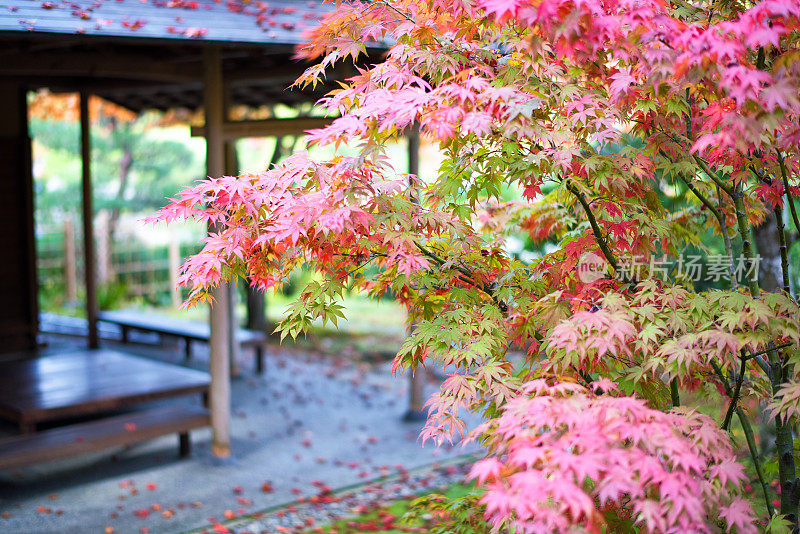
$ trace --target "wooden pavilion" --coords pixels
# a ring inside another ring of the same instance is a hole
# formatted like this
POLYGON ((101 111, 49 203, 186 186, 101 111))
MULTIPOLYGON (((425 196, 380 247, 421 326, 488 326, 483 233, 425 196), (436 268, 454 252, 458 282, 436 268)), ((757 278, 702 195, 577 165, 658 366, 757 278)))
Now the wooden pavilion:
MULTIPOLYGON (((325 123, 321 118, 276 119, 231 123, 227 112, 234 105, 258 106, 281 103, 292 105, 316 100, 333 86, 318 86, 313 93, 286 89, 306 67, 291 58, 304 30, 314 25, 329 7, 313 1, 273 0, 267 2, 240 0, 0 0, 0 217, 4 230, 0 235, 0 248, 8 254, 0 266, 0 294, 5 299, 0 311, 0 353, 34 354, 38 329, 36 263, 32 169, 27 106, 27 92, 45 87, 55 92, 79 92, 81 96, 82 178, 83 220, 89 349, 98 349, 97 304, 92 219, 92 184, 88 106, 89 95, 96 95, 134 111, 177 108, 204 109, 208 176, 226 174, 226 144, 242 136, 296 135, 325 123)), ((224 457, 231 453, 228 429, 230 409, 230 357, 233 344, 229 288, 218 289, 210 317, 210 385, 208 397, 214 454, 224 457)), ((84 374, 96 372, 86 365, 107 366, 111 363, 98 352, 76 364, 84 374)), ((35 380, 47 373, 34 364, 13 379, 17 382, 35 380)), ((348 75, 347 71, 330 72, 329 81, 348 75)), ((67 368, 50 365, 49 371, 67 368)), ((196 381, 196 377, 185 377, 188 382, 196 381)))

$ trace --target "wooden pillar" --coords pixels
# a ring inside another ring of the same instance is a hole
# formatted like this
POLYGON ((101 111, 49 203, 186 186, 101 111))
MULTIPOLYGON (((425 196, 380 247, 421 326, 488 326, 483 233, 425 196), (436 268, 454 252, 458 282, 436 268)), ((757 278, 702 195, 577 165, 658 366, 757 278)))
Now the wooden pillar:
POLYGON ((168 256, 170 279, 171 296, 172 306, 176 309, 180 307, 181 301, 181 294, 180 289, 178 286, 178 274, 181 264, 180 247, 176 236, 173 232, 170 237, 168 248, 168 256))
POLYGON ((0 236, 0 249, 6 253, 5 261, 0 264, 0 291, 3 301, 0 311, 0 353, 30 350, 35 348, 38 328, 38 314, 35 246, 33 216, 33 185, 31 167, 31 146, 28 128, 26 87, 20 83, 0 77, 0 227, 4 228, 0 236))
MULTIPOLYGON (((422 366, 418 366, 414 372, 407 370, 410 374, 409 381, 409 403, 408 408, 403 417, 403 421, 412 422, 425 421, 427 416, 424 410, 425 395, 424 391, 427 374, 427 370, 422 366)), ((412 324, 409 328, 409 336, 414 332, 416 325, 412 324)))
MULTIPOLYGON (((210 312, 210 356, 209 369, 211 376, 209 406, 211 414, 212 438, 212 452, 216 457, 225 458, 230 456, 230 339, 231 329, 228 284, 223 284, 212 291, 213 302, 210 312)), ((204 108, 206 127, 206 157, 207 175, 215 177, 224 175, 225 155, 222 128, 225 116, 221 54, 217 47, 209 47, 204 50, 204 108)))
MULTIPOLYGON (((406 421, 421 421, 426 419, 426 415, 423 409, 425 400, 424 395, 424 388, 427 377, 427 370, 423 367, 419 365, 414 373, 411 373, 409 379, 409 404, 408 409, 403 418, 406 421)), ((419 171, 419 130, 415 127, 407 134, 408 146, 408 170, 409 174, 417 175, 419 171)), ((412 334, 417 325, 409 325, 409 335, 412 334)))
POLYGON ((90 94, 84 90, 80 94, 81 155, 82 171, 82 208, 84 251, 84 272, 86 299, 86 313, 88 324, 88 345, 90 349, 98 348, 97 316, 98 312, 95 247, 94 243, 93 212, 93 198, 91 168, 91 150, 89 104, 90 94))

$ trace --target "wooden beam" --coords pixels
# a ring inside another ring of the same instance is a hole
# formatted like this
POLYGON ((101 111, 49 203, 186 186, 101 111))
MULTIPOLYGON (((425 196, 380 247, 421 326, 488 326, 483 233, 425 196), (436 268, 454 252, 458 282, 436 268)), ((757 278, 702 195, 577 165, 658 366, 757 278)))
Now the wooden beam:
POLYGON ((26 266, 29 302, 28 313, 30 330, 29 334, 33 346, 37 345, 36 339, 39 328, 39 311, 38 294, 39 288, 37 272, 37 258, 35 232, 35 208, 33 162, 32 141, 30 131, 28 101, 28 88, 24 84, 20 89, 18 99, 18 108, 22 111, 18 117, 19 127, 23 134, 21 139, 22 143, 23 176, 24 190, 22 201, 25 214, 21 221, 26 227, 25 241, 27 252, 27 260, 22 259, 22 263, 26 266))
MULTIPOLYGON (((251 137, 294 136, 303 135, 306 130, 322 128, 330 124, 337 117, 296 117, 298 118, 270 119, 250 121, 226 122, 222 125, 222 136, 224 140, 232 140, 251 137)), ((205 136, 206 132, 206 127, 191 127, 191 135, 196 137, 205 136)))
MULTIPOLYGON (((219 458, 226 458, 230 456, 230 415, 231 411, 230 386, 230 337, 232 330, 229 311, 230 307, 229 301, 230 295, 227 284, 222 284, 212 291, 213 302, 210 312, 210 353, 209 370, 211 377, 209 404, 211 415, 212 437, 212 453, 219 458)), ((209 47, 204 50, 204 99, 207 175, 212 176, 220 176, 224 174, 225 166, 224 139, 222 135, 222 127, 225 113, 221 55, 218 47, 209 47)))
POLYGON ((82 207, 84 251, 84 270, 86 301, 86 312, 88 324, 88 346, 93 349, 98 347, 97 315, 98 311, 96 270, 96 263, 94 241, 92 176, 91 175, 91 140, 90 135, 91 129, 89 111, 89 100, 92 96, 84 89, 80 94, 81 155, 82 171, 82 207))
POLYGON ((21 76, 28 77, 35 76, 62 77, 66 76, 136 80, 145 80, 174 83, 197 81, 202 77, 197 64, 178 63, 160 60, 155 57, 137 54, 111 54, 68 52, 53 53, 49 52, 41 54, 22 54, 15 56, 4 56, 0 65, 0 76, 21 76))

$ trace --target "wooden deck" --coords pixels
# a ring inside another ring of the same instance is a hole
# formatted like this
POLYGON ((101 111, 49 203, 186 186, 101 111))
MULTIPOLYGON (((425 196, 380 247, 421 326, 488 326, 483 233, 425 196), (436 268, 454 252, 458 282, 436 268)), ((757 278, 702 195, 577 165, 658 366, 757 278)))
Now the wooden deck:
POLYGON ((207 373, 108 350, 85 350, 0 363, 0 416, 18 424, 22 433, 34 432, 37 424, 71 417, 98 414, 152 400, 195 394, 208 394, 210 379, 207 373))

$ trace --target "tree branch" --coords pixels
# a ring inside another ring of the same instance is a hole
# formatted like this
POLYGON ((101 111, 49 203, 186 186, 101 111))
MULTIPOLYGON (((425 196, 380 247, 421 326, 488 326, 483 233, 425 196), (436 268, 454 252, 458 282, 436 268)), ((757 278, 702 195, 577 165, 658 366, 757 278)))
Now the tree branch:
MULTIPOLYGON (((697 155, 693 155, 692 157, 704 173, 724 191, 730 196, 733 197, 734 190, 724 182, 709 168, 708 164, 697 155)), ((658 128, 658 130, 668 137, 674 142, 679 145, 681 144, 679 139, 678 139, 673 135, 662 128, 658 128)))
POLYGON ((776 204, 773 211, 775 215, 779 242, 779 247, 781 262, 783 289, 787 295, 791 297, 790 274, 789 271, 787 245, 786 242, 785 228, 783 220, 783 213, 781 207, 776 204))
MULTIPOLYGON (((750 232, 747 221, 745 207, 741 193, 738 189, 733 192, 732 197, 734 201, 738 229, 742 242, 742 252, 748 264, 748 273, 753 264, 754 259, 750 237, 750 232)), ((755 279, 746 279, 745 281, 750 291, 752 297, 757 298, 759 295, 759 287, 757 278, 755 279)))
POLYGON ((747 355, 743 358, 746 360, 757 358, 758 356, 766 354, 772 351, 781 349, 792 345, 792 342, 787 342, 780 345, 753 353, 747 355))
POLYGON ((782 155, 778 149, 776 149, 780 170, 790 212, 797 232, 800 233, 800 220, 799 220, 790 190, 787 172, 784 159, 782 155))
POLYGON ((724 191, 730 196, 733 197, 734 195, 734 190, 724 182, 714 173, 702 159, 696 155, 693 155, 693 158, 698 165, 703 171, 706 174, 715 182, 718 187, 724 191))
MULTIPOLYGON (((732 246, 730 240, 727 230, 727 225, 724 216, 686 177, 680 174, 680 177, 687 187, 715 217, 720 227, 720 231, 722 235, 726 253, 730 260, 729 268, 731 273, 731 284, 734 289, 737 285, 735 274, 735 268, 733 260, 732 246)), ((720 195, 718 193, 718 199, 721 205, 720 195)), ((719 193, 719 188, 717 185, 717 190, 719 193)))
MULTIPOLYGON (((724 216, 719 220, 721 227, 725 249, 730 261, 729 267, 731 272, 731 288, 736 289, 738 285, 736 278, 736 271, 734 263, 733 252, 732 246, 728 229, 724 216)), ((720 188, 717 185, 716 189, 717 197, 719 205, 722 206, 722 197, 720 188)))
MULTIPOLYGON (((494 288, 493 284, 487 284, 477 279, 474 273, 461 266, 453 264, 452 267, 461 275, 457 277, 463 282, 476 287, 489 296, 495 304, 499 307, 501 303, 495 296, 493 292, 494 288)), ((415 241, 414 244, 424 255, 431 259, 441 267, 448 262, 432 251, 415 241)))
POLYGON ((723 422, 722 428, 727 431, 729 428, 733 414, 737 406, 746 369, 746 359, 743 353, 741 355, 741 363, 740 368, 728 409, 723 422))
POLYGON ((583 195, 573 183, 567 181, 566 187, 570 192, 574 194, 586 213, 588 219, 594 235, 605 258, 616 272, 621 272, 618 264, 603 235, 589 204, 583 195))
POLYGON ((769 495, 769 491, 760 461, 758 457, 758 451, 756 446, 752 427, 749 420, 741 408, 737 408, 736 413, 738 417, 747 441, 748 447, 761 487, 763 494, 769 517, 775 516, 775 512, 771 499, 769 495))
MULTIPOLYGON (((729 267, 731 275, 731 286, 734 290, 737 285, 733 256, 732 247, 724 215, 720 211, 710 200, 705 197, 689 179, 682 174, 678 175, 686 186, 715 217, 719 225, 726 253, 730 261, 729 267)), ((659 150, 660 154, 667 160, 674 161, 663 150, 659 150)), ((718 202, 721 207, 722 200, 718 184, 716 188, 717 192, 718 202)), ((690 125, 687 122, 687 136, 691 133, 690 125)))
MULTIPOLYGON (((769 492, 769 490, 758 453, 751 424, 747 416, 741 408, 736 408, 735 411, 739 419, 747 441, 748 449, 756 471, 762 490, 769 517, 773 516, 775 512, 769 492)), ((727 394, 730 398, 732 394, 730 386, 721 369, 717 363, 712 360, 711 365, 719 379, 720 379, 727 394)))

